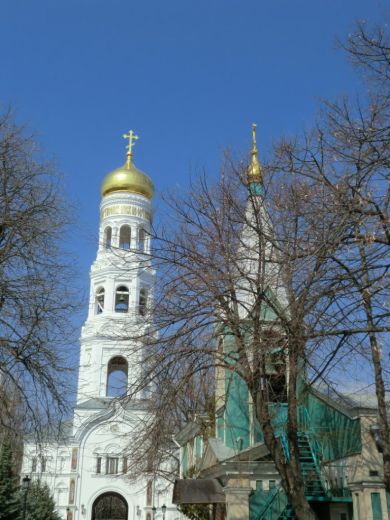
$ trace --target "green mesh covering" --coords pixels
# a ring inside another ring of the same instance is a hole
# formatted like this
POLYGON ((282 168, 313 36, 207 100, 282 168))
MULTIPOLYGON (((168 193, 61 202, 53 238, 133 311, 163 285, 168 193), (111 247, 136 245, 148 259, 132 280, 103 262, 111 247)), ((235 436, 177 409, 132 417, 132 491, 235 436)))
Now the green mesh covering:
POLYGON ((352 419, 334 407, 324 399, 320 398, 309 391, 306 395, 305 400, 305 406, 307 410, 307 417, 300 417, 301 423, 301 429, 305 431, 313 431, 316 439, 319 443, 321 447, 323 460, 324 462, 345 457, 360 452, 362 448, 361 443, 361 438, 360 419, 352 419))
POLYGON ((286 403, 275 403, 269 405, 269 411, 271 419, 271 422, 274 428, 275 434, 279 435, 286 430, 288 407, 286 403))
MULTIPOLYGON (((346 457, 361 451, 361 441, 360 420, 351 418, 340 410, 329 400, 325 396, 321 398, 316 392, 310 390, 306 391, 304 380, 304 368, 302 363, 298 392, 300 403, 299 410, 300 430, 310 432, 313 439, 320 445, 322 461, 328 461, 346 457), (304 415, 300 412, 304 410, 304 415)), ((263 442, 263 434, 255 415, 253 407, 249 405, 249 392, 245 383, 233 369, 236 358, 234 339, 230 334, 224 334, 224 351, 228 357, 228 361, 232 366, 232 370, 225 369, 225 405, 224 416, 217 416, 217 435, 227 446, 236 450, 246 449, 250 444, 251 436, 255 443, 263 442)), ((280 434, 284 431, 287 421, 287 403, 270 405, 271 420, 275 428, 275 434, 280 434)), ((268 318, 273 319, 270 313, 268 318)), ((271 292, 268 297, 273 297, 271 292)))
MULTIPOLYGON (((240 448, 237 438, 241 438, 241 449, 245 449, 249 446, 251 429, 253 429, 253 437, 254 443, 258 443, 263 442, 264 438, 262 430, 256 416, 254 408, 248 406, 249 393, 245 383, 234 373, 230 373, 225 377, 229 382, 226 394, 226 406, 224 424, 226 431, 226 444, 230 447, 237 449, 240 448), (251 421, 250 414, 252 415, 251 421)), ((274 403, 269 405, 271 421, 275 428, 276 435, 281 434, 285 429, 287 421, 287 404, 283 403, 274 403)), ((218 438, 224 441, 222 422, 220 418, 217 418, 217 431, 219 431, 218 438)))
POLYGON ((380 493, 374 492, 375 493, 371 493, 371 497, 372 515, 373 520, 381 520, 383 519, 382 515, 382 511, 380 493))
POLYGON ((256 491, 249 496, 249 520, 281 520, 288 517, 281 516, 288 505, 287 497, 281 485, 277 485, 267 491, 264 491, 256 487, 256 491))
POLYGON ((261 512, 262 512, 270 496, 270 491, 265 491, 261 489, 256 489, 256 491, 249 496, 249 520, 258 520, 261 512))
POLYGON ((264 190, 262 184, 258 182, 251 182, 249 185, 249 190, 252 195, 264 195, 264 190))
MULTIPOLYGON (((263 434, 256 416, 255 410, 249 404, 249 392, 246 384, 234 370, 225 369, 225 410, 223 424, 221 419, 217 415, 217 435, 219 439, 224 440, 227 446, 239 450, 249 447, 252 432, 253 436, 254 443, 263 442, 263 434)), ((287 417, 287 409, 286 404, 271 404, 270 409, 271 419, 275 426, 277 434, 284 430, 287 417)), ((224 351, 228 356, 227 362, 233 367, 235 363, 236 355, 233 335, 225 334, 224 339, 224 351)), ((268 308, 267 315, 267 319, 271 320, 275 318, 272 315, 272 310, 268 308)), ((271 290, 267 290, 270 298, 274 298, 271 290)), ((250 328, 247 323, 248 329, 247 333, 250 334, 250 328)))
POLYGON ((225 442, 227 446, 237 450, 245 449, 249 446, 250 432, 249 410, 248 401, 248 389, 244 381, 234 372, 227 370, 225 379, 226 391, 225 418, 225 442))
MULTIPOLYGON (((274 309, 271 306, 267 305, 263 305, 262 308, 262 318, 263 320, 272 322, 277 320, 278 316, 274 309)), ((274 293, 271 288, 268 287, 265 291, 266 297, 271 303, 272 301, 272 306, 277 307, 281 313, 281 308, 275 294, 274 293)))
POLYGON ((264 441, 264 438, 262 430, 258 421, 256 417, 256 413, 254 409, 252 411, 253 418, 252 419, 253 423, 254 435, 254 443, 260 443, 264 441))

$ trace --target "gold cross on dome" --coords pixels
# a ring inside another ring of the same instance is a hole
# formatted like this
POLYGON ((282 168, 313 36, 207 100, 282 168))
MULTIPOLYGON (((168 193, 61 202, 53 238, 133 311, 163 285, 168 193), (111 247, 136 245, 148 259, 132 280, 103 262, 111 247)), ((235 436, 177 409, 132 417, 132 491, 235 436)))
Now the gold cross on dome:
POLYGON ((123 138, 129 140, 128 144, 126 145, 127 153, 127 165, 130 166, 133 153, 132 152, 133 146, 135 145, 135 141, 139 139, 139 137, 132 131, 134 130, 129 130, 128 134, 123 134, 123 138))

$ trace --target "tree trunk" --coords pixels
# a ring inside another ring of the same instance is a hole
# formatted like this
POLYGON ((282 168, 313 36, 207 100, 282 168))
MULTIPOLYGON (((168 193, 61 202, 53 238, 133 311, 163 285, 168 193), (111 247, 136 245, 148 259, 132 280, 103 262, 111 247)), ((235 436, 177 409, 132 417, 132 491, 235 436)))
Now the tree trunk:
POLYGON ((307 501, 306 500, 306 504, 305 504, 300 501, 299 500, 297 504, 294 504, 295 501, 293 497, 292 501, 292 505, 294 509, 295 514, 299 520, 316 520, 317 517, 311 508, 307 501))
POLYGON ((282 485, 286 493, 289 502, 294 509, 296 515, 299 520, 314 520, 316 516, 306 498, 305 493, 305 488, 300 466, 297 436, 298 425, 297 416, 297 400, 296 391, 299 372, 298 357, 299 345, 291 346, 291 351, 289 358, 288 405, 287 435, 290 452, 290 461, 286 460, 280 441, 276 436, 269 412, 269 402, 263 392, 258 392, 253 395, 256 406, 256 412, 257 418, 262 428, 264 436, 264 442, 270 452, 272 459, 281 478, 282 485))
POLYGON ((288 364, 289 368, 288 381, 288 409, 287 432, 288 444, 290 452, 290 460, 289 469, 292 470, 287 472, 288 480, 288 488, 287 492, 290 504, 293 506, 295 513, 299 520, 306 520, 315 519, 316 516, 306 498, 305 493, 305 485, 301 469, 298 444, 298 421, 297 396, 298 378, 303 376, 299 365, 299 361, 304 355, 304 345, 300 340, 300 331, 302 328, 296 325, 293 329, 291 338, 289 341, 289 351, 288 364))
POLYGON ((376 333, 374 332, 375 326, 373 315, 373 304, 371 294, 369 288, 371 284, 367 259, 363 243, 359 241, 359 248, 363 274, 363 289, 361 291, 368 329, 370 332, 368 333, 370 344, 372 361, 375 375, 375 386, 378 405, 378 418, 380 437, 379 443, 383 453, 383 462, 384 480, 387 491, 390 491, 390 430, 385 397, 386 392, 384 383, 381 356, 381 352, 376 333))
MULTIPOLYGON (((387 491, 390 491, 390 433, 385 396, 385 389, 382 370, 380 348, 378 344, 377 337, 374 332, 370 332, 369 335, 372 359, 375 377, 375 386, 378 403, 378 418, 380 437, 379 445, 383 453, 383 462, 384 480, 387 491)), ((364 296, 365 305, 367 316, 367 323, 370 328, 374 327, 372 317, 370 296, 364 296)))

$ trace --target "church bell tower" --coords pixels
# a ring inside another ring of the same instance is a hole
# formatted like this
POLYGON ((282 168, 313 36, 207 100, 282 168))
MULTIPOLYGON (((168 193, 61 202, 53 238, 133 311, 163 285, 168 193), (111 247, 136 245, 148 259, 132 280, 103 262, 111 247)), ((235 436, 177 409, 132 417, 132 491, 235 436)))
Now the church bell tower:
POLYGON ((132 130, 122 136, 128 140, 126 164, 107 174, 102 183, 101 191, 99 241, 97 256, 90 270, 90 291, 88 316, 81 333, 80 366, 77 399, 77 405, 92 399, 128 395, 139 374, 142 358, 142 348, 136 344, 146 329, 155 274, 150 261, 150 247, 151 205, 154 189, 151 179, 133 164, 133 147, 138 138, 132 130))
POLYGON ((150 392, 136 390, 145 357, 145 336, 150 326, 155 273, 151 261, 151 206, 154 190, 152 180, 133 164, 133 147, 138 138, 132 130, 123 136, 128 141, 126 163, 107 174, 102 183, 101 192, 99 235, 97 254, 90 271, 90 289, 88 315, 81 332, 80 345, 80 363, 76 403, 72 420, 65 421, 60 430, 44 444, 24 443, 23 473, 47 483, 54 498, 61 520, 163 520, 178 520, 179 515, 171 500, 171 485, 157 473, 143 469, 145 456, 132 450, 133 442, 145 428, 150 392))

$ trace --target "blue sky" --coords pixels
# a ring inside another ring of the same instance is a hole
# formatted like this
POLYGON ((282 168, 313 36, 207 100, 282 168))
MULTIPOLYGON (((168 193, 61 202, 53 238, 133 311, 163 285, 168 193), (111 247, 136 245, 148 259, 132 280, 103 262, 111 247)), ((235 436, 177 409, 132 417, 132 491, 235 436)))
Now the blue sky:
POLYGON ((355 74, 336 44, 336 39, 345 37, 351 30, 355 19, 380 20, 389 15, 385 0, 142 0, 2 0, 0 8, 0 42, 2 53, 0 72, 0 104, 13 106, 19 119, 35 131, 48 156, 54 158, 64 175, 68 194, 79 203, 78 228, 68 246, 79 254, 81 286, 85 292, 88 286, 87 273, 95 255, 100 183, 106 173, 124 162, 125 153, 123 133, 132 127, 140 137, 135 150, 135 164, 152 177, 157 188, 156 205, 158 209, 159 192, 171 186, 186 186, 190 171, 205 167, 210 174, 217 172, 223 149, 228 146, 241 153, 249 147, 250 125, 254 120, 259 124, 258 139, 262 155, 266 154, 273 140, 282 135, 296 132, 313 122, 319 99, 354 92, 358 85, 355 74))

